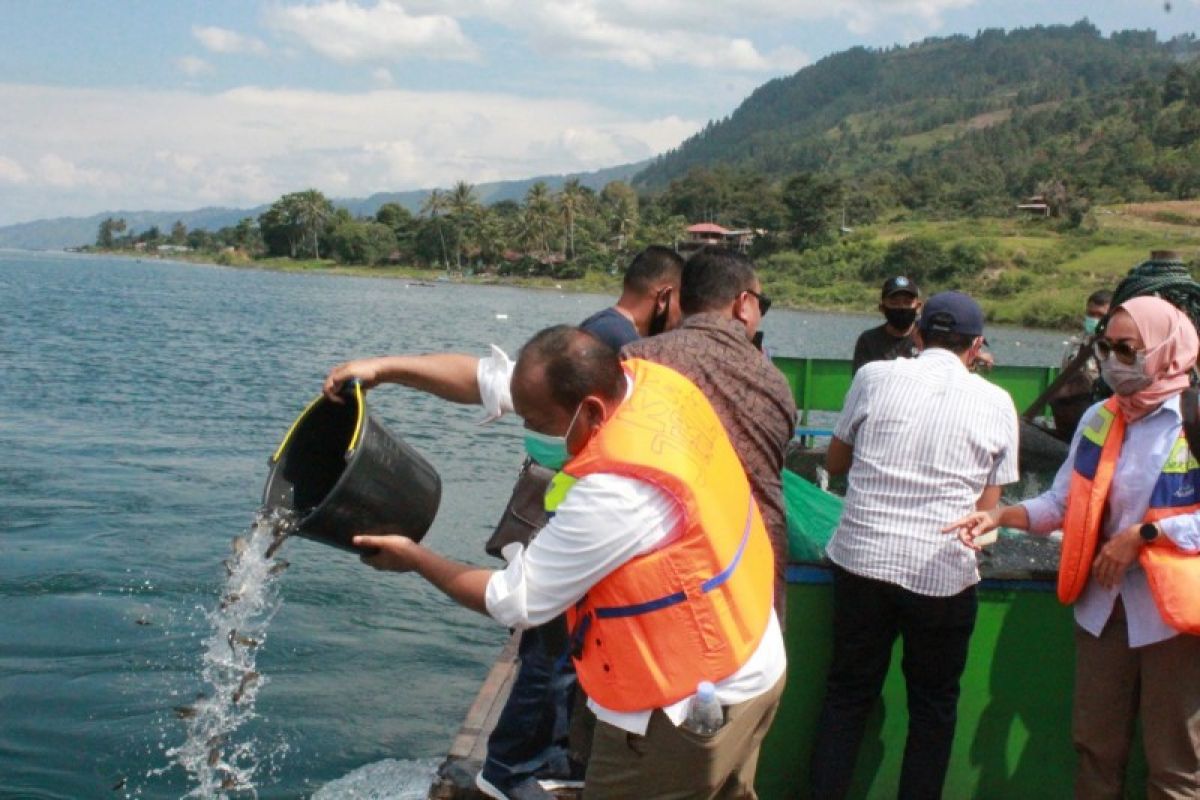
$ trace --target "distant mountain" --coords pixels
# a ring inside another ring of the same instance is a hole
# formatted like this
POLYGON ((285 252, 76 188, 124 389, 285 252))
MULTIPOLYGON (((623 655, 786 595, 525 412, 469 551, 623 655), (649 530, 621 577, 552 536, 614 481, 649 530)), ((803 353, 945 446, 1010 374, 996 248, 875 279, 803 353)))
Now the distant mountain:
POLYGON ((939 191, 980 197, 975 186, 960 192, 963 172, 971 172, 976 183, 1008 197, 1029 191, 1037 182, 1058 177, 1101 196, 1137 197, 1155 193, 1188 193, 1191 178, 1181 181, 1167 173, 1180 168, 1144 164, 1146 160, 1194 163, 1187 149, 1197 138, 1195 106, 1200 106, 1200 81, 1193 66, 1180 66, 1198 53, 1194 35, 1159 43, 1153 31, 1125 31, 1106 36, 1085 20, 1073 25, 981 31, 974 36, 951 36, 884 50, 857 47, 825 58, 791 76, 770 81, 754 91, 728 118, 713 122, 673 150, 661 155, 633 180, 641 190, 662 190, 694 170, 731 169, 755 172, 777 181, 799 172, 819 172, 837 176, 890 204, 919 208, 965 206, 939 191))
POLYGON ((40 220, 0 227, 0 247, 35 250, 53 250, 92 244, 96 241, 98 226, 105 219, 110 217, 124 219, 130 231, 143 231, 155 226, 168 233, 175 221, 182 221, 189 229, 198 228, 213 230, 235 224, 245 216, 255 216, 265 210, 266 205, 250 209, 206 208, 189 211, 170 212, 148 211, 108 211, 86 217, 68 217, 40 220))
MULTIPOLYGON (((245 217, 256 217, 267 209, 268 204, 247 209, 213 208, 171 212, 155 211, 108 211, 85 217, 69 217, 41 220, 0 227, 0 247, 37 250, 75 247, 95 243, 99 224, 108 217, 124 219, 130 231, 140 232, 155 226, 168 233, 177 220, 191 229, 217 230, 223 227, 235 225, 245 217)), ((526 179, 479 184, 475 186, 476 197, 484 204, 522 199, 529 187, 542 180, 553 190, 558 190, 568 179, 577 178, 585 186, 598 190, 613 180, 629 180, 649 163, 647 161, 584 173, 544 176, 526 179)), ((385 203, 396 202, 416 214, 432 190, 425 189, 396 193, 378 193, 366 198, 335 199, 335 205, 347 209, 356 216, 372 215, 385 203)))
MULTIPOLYGON (((539 181, 544 181, 553 192, 559 190, 568 179, 577 178, 584 186, 598 191, 611 181, 628 181, 651 162, 645 161, 636 163, 603 169, 591 172, 537 177, 527 179, 478 184, 474 186, 476 198, 485 206, 505 200, 521 201, 532 185, 539 181)), ((383 204, 391 202, 398 203, 414 213, 418 212, 431 191, 426 189, 396 193, 378 193, 361 200, 336 200, 335 204, 346 208, 357 216, 373 215, 383 204)), ((0 228, 0 237, 4 233, 0 228)))

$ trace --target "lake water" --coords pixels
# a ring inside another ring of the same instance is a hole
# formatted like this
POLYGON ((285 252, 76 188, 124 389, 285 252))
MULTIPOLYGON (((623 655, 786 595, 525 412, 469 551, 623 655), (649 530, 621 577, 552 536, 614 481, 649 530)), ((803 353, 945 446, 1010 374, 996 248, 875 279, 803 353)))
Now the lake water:
MULTIPOLYGON (((172 710, 201 692, 200 663, 233 538, 246 530, 259 503, 268 457, 334 362, 380 353, 452 350, 483 354, 493 342, 511 351, 545 324, 576 321, 612 302, 610 297, 447 284, 424 287, 402 281, 264 272, 125 259, 0 251, 0 729, 0 797, 180 797, 195 787, 166 754, 185 740, 185 728, 172 710)), ((394 797, 424 797, 420 785, 446 748, 506 634, 499 626, 454 605, 417 578, 373 572, 351 555, 303 540, 291 540, 281 550, 292 566, 279 579, 280 605, 258 650, 255 716, 239 732, 262 758, 256 780, 259 797, 349 797, 392 786, 394 797)), ((503 506, 520 460, 519 424, 510 419, 481 430, 478 409, 454 406, 395 386, 371 392, 372 410, 434 463, 445 482, 442 508, 426 542, 449 556, 486 565, 481 546, 503 506)), ((767 343, 778 354, 849 357, 857 334, 877 317, 776 311, 765 320, 767 343)), ((1065 335, 995 326, 987 334, 1000 363, 1055 364, 1065 335)))

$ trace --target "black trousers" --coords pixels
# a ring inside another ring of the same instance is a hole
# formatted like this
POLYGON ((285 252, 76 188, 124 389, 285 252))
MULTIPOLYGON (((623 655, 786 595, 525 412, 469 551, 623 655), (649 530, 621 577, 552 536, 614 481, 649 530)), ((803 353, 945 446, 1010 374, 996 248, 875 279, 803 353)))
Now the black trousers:
POLYGON ((906 682, 909 726, 897 796, 902 800, 935 799, 941 796, 956 723, 959 685, 976 616, 977 600, 974 586, 950 597, 933 597, 917 594, 890 583, 864 578, 834 566, 834 644, 832 661, 812 755, 811 771, 812 793, 817 800, 834 800, 847 796, 867 718, 878 700, 889 666, 896 636, 903 639, 903 671, 906 682))

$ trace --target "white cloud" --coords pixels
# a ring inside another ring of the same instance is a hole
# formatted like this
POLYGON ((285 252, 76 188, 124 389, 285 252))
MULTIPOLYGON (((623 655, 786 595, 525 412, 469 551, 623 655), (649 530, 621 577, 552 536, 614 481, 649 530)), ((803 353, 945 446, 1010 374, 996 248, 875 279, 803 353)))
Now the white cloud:
POLYGON ((244 35, 235 31, 213 26, 193 26, 192 31, 193 36, 209 51, 222 54, 247 53, 255 55, 265 55, 268 51, 266 44, 258 38, 244 35))
POLYGON ((936 32, 945 12, 975 5, 979 0, 748 0, 737 3, 687 0, 398 0, 321 0, 315 3, 273 6, 266 16, 267 24, 277 32, 333 60, 345 63, 395 61, 411 58, 478 59, 480 51, 464 32, 460 21, 477 17, 520 34, 542 53, 612 62, 644 71, 674 64, 714 71, 779 74, 794 71, 812 60, 801 49, 775 41, 773 34, 796 23, 834 22, 861 36, 883 30, 905 30, 910 38, 936 32))
POLYGON ((598 0, 569 0, 557 2, 490 2, 484 1, 478 11, 499 23, 524 31, 541 51, 615 62, 637 69, 648 70, 667 64, 677 64, 705 69, 762 72, 791 71, 808 62, 808 58, 794 49, 783 49, 764 54, 750 38, 735 32, 745 29, 743 25, 730 23, 735 19, 754 19, 750 15, 731 14, 724 7, 702 8, 696 3, 651 3, 641 4, 605 3, 598 0))
POLYGON ((0 156, 0 183, 21 184, 28 182, 29 176, 26 170, 18 163, 10 159, 0 156))
POLYGON ((979 0, 744 0, 738 3, 684 0, 408 0, 409 10, 448 13, 462 18, 479 17, 524 34, 542 51, 620 63, 638 69, 651 69, 672 63, 717 71, 789 73, 811 61, 807 55, 790 45, 768 48, 759 42, 774 32, 799 23, 837 22, 858 35, 889 29, 902 29, 916 35, 927 35, 939 29, 945 12, 975 5, 979 0))
POLYGON ((384 67, 377 67, 371 71, 371 78, 378 87, 383 88, 388 88, 394 85, 394 79, 390 70, 384 67))
POLYGON ((184 56, 175 60, 175 64, 182 72, 190 77, 197 77, 201 75, 211 73, 213 69, 212 65, 199 57, 191 56, 184 56))
POLYGON ((6 153, 0 160, 0 224, 26 219, 126 208, 190 209, 207 205, 250 206, 275 200, 280 194, 313 186, 333 196, 365 196, 375 192, 449 185, 459 179, 477 182, 598 169, 645 158, 673 147, 700 127, 700 122, 677 117, 639 118, 578 99, 532 99, 510 94, 381 90, 351 94, 244 87, 219 94, 175 91, 84 89, 0 84, 0 138, 6 153), (128 108, 152 109, 153 113, 132 115, 128 108))
POLYGON ((438 13, 411 16, 400 3, 393 0, 379 0, 372 6, 365 6, 345 0, 331 0, 313 5, 282 6, 272 9, 267 16, 268 24, 282 34, 294 37, 318 53, 339 62, 377 61, 395 61, 415 57, 469 60, 477 57, 477 50, 453 17, 438 13))
POLYGON ((568 4, 544 5, 529 18, 533 36, 543 50, 614 61, 639 69, 651 69, 663 63, 683 64, 702 68, 756 71, 771 70, 773 66, 749 39, 683 30, 637 28, 606 17, 598 6, 582 2, 568 4))
POLYGON ((93 187, 102 185, 105 175, 99 170, 79 167, 74 163, 54 153, 47 153, 39 158, 37 165, 37 177, 45 184, 55 188, 64 189, 74 189, 82 187, 93 187))

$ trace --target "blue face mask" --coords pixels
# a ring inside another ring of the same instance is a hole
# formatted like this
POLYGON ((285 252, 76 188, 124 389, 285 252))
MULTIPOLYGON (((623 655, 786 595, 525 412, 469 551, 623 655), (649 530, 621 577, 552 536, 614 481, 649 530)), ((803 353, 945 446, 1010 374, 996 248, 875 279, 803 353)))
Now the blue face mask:
POLYGON ((1098 328, 1100 318, 1092 317, 1084 317, 1083 327, 1086 334, 1090 336, 1095 334, 1098 328))
POLYGON ((524 444, 527 455, 539 464, 553 470, 561 470, 569 459, 570 455, 567 448, 567 440, 583 405, 579 404, 564 435, 560 436, 555 436, 528 429, 524 433, 524 444))

